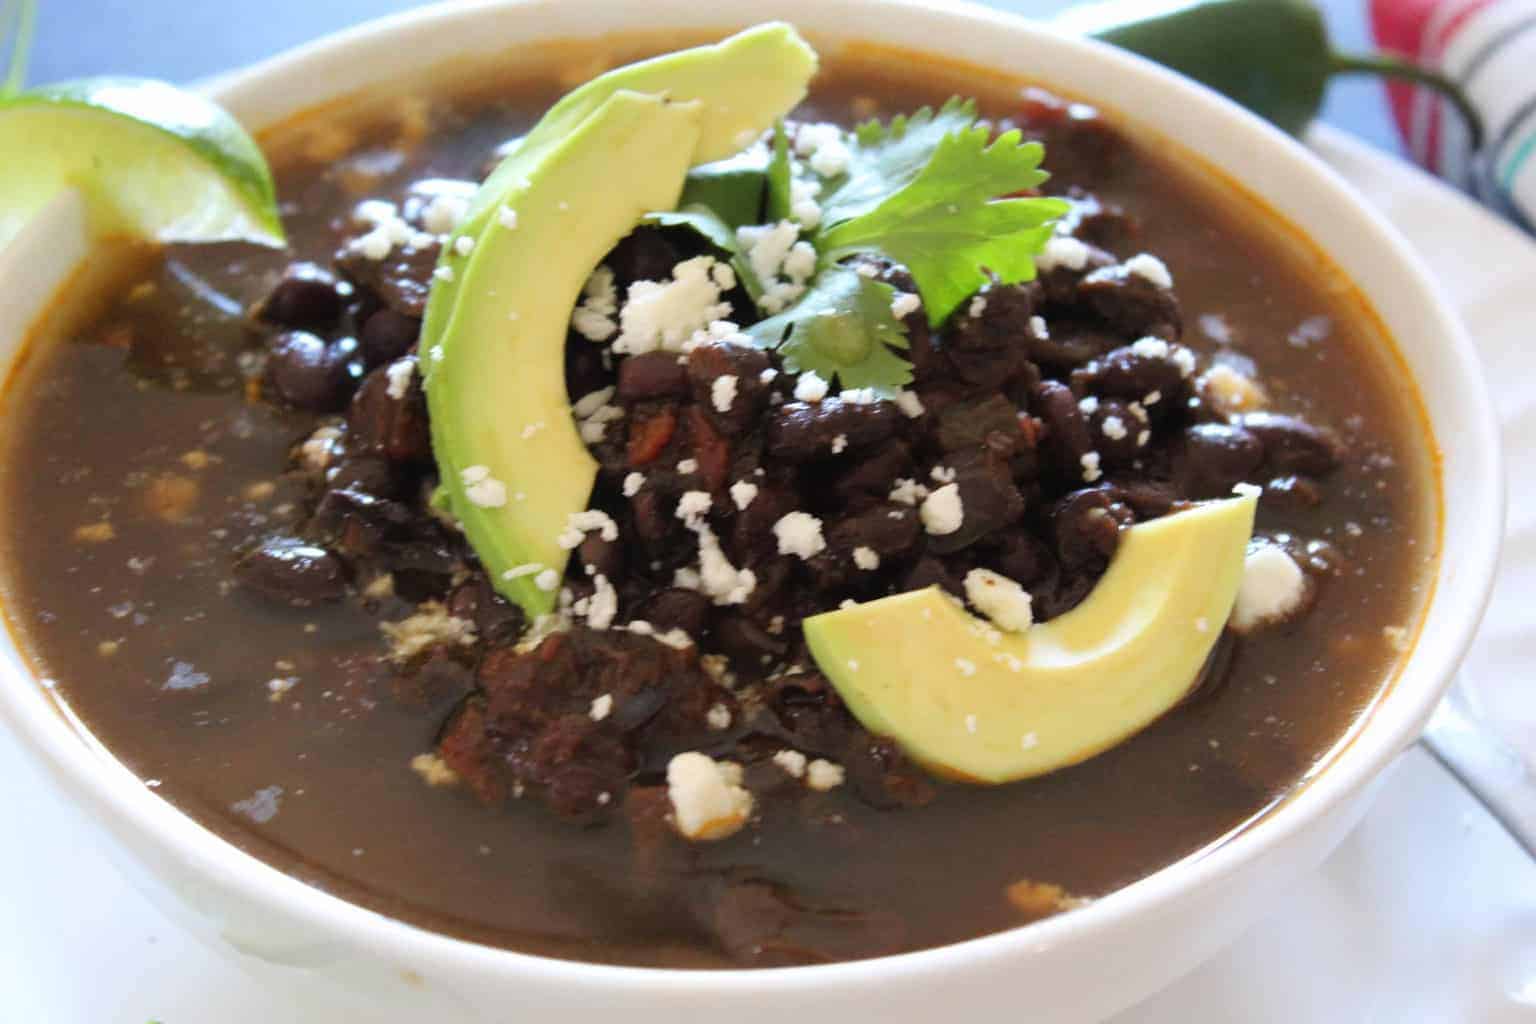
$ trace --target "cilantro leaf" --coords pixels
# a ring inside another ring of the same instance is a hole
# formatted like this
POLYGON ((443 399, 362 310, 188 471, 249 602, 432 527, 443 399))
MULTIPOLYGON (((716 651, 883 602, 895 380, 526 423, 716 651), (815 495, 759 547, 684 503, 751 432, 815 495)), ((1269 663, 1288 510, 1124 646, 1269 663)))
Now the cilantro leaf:
POLYGON ((672 211, 659 211, 646 214, 641 220, 642 224, 664 227, 686 227, 696 232, 716 248, 726 253, 738 279, 755 304, 763 295, 763 287, 741 249, 734 230, 711 208, 695 204, 672 211))
POLYGON ((990 128, 974 124, 946 134, 908 183, 883 197, 869 211, 824 230, 820 240, 824 259, 833 260, 855 252, 877 252, 906 265, 915 281, 932 325, 938 326, 968 297, 994 277, 1005 284, 1032 279, 1036 273, 1033 258, 1052 234, 1051 221, 1069 209, 1063 200, 1044 198, 994 198, 1038 186, 1047 176, 1039 167, 1044 148, 1035 142, 1024 143, 1018 130, 1006 132, 989 143, 990 128))
POLYGON ((688 173, 678 207, 700 206, 708 209, 731 228, 758 223, 761 215, 770 170, 768 155, 764 148, 755 145, 729 158, 697 166, 688 173))
POLYGON ((813 371, 829 382, 838 378, 843 388, 871 388, 887 399, 913 380, 911 364, 891 349, 908 347, 905 328, 890 310, 896 290, 889 284, 864 277, 846 266, 829 266, 820 273, 797 304, 785 312, 750 327, 747 332, 761 347, 777 349, 786 369, 793 373, 813 371))
POLYGON ((837 179, 821 201, 824 225, 831 226, 869 212, 916 178, 948 135, 972 127, 976 118, 976 102, 953 97, 936 114, 926 106, 910 116, 898 115, 887 126, 876 120, 866 122, 855 129, 848 171, 837 179))
POLYGON ((776 223, 790 217, 792 204, 792 173, 787 135, 781 121, 775 125, 771 156, 766 169, 767 184, 766 193, 766 223, 776 223))

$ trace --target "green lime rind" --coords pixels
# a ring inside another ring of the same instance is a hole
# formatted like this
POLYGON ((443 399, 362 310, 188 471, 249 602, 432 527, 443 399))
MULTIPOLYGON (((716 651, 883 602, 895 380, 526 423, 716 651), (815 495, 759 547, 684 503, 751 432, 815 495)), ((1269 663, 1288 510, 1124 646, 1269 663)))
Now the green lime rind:
POLYGON ((285 244, 272 174, 258 145, 229 113, 205 97, 156 80, 112 76, 88 78, 35 88, 0 100, 0 153, 7 158, 0 198, 0 245, 18 233, 32 215, 64 186, 79 188, 86 198, 94 230, 101 234, 124 233, 161 242, 245 241, 277 247, 285 244))

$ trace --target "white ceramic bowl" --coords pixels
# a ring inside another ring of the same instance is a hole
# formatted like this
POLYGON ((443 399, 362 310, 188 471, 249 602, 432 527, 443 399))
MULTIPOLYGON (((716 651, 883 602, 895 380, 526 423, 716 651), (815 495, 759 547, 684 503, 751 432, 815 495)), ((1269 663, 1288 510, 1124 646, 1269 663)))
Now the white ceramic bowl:
MULTIPOLYGON (((1363 812, 1375 778, 1415 738, 1445 688, 1479 620, 1494 570, 1503 506, 1498 437, 1474 353, 1455 318, 1397 234, 1303 148, 1254 117, 1161 69, 1105 47, 1056 36, 1024 20, 981 8, 907 0, 646 0, 532 0, 459 4, 415 11, 315 43, 220 81, 212 93, 256 129, 307 108, 468 55, 491 55, 518 44, 628 30, 730 29, 771 17, 785 18, 823 39, 861 39, 944 55, 1030 77, 1105 106, 1168 134, 1255 191, 1325 249, 1368 295, 1398 341, 1424 396, 1443 455, 1446 480, 1444 551, 1423 635, 1399 679, 1336 761, 1288 802, 1232 841, 1197 859, 1178 864, 1081 910, 1024 928, 930 951, 850 964, 761 971, 684 972, 595 966, 519 955, 422 931, 328 896, 242 853, 172 808, 66 723, 7 638, 0 638, 0 715, 64 790, 102 824, 131 875, 198 933, 239 952, 277 985, 334 982, 370 1021, 595 1020, 620 1007, 633 1024, 671 1024, 701 1010, 726 1008, 733 1022, 986 1019, 1089 1020, 1130 1005, 1214 953, 1276 902, 1299 875, 1314 868, 1363 812)), ((11 358, 26 328, 86 250, 78 205, 65 197, 0 258, 5 295, 28 297, 0 311, 0 355, 11 358)))

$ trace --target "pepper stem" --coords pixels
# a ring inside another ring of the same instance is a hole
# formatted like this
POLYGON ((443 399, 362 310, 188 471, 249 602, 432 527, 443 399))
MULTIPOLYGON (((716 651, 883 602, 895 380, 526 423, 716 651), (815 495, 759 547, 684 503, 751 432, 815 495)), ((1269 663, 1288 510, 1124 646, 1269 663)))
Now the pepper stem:
POLYGON ((3 54, 5 77, 0 83, 0 98, 9 97, 21 91, 25 81, 33 34, 36 4, 34 0, 4 0, 0 10, 0 45, 8 44, 8 52, 3 54))
POLYGON ((1395 56, 1384 54, 1359 55, 1332 53, 1330 57, 1331 74, 1368 74, 1414 82, 1433 90, 1450 102, 1458 111, 1467 125, 1473 151, 1480 150, 1484 139, 1484 129, 1482 119, 1458 84, 1442 74, 1395 56))

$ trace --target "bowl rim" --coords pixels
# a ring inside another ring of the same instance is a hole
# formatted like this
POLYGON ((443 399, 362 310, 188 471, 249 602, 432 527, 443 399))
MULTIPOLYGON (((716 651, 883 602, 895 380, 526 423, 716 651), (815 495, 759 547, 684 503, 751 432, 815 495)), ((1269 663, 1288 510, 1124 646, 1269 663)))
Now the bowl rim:
MULTIPOLYGON (((253 906, 272 908, 337 942, 368 949, 427 974, 436 968, 521 975, 585 986, 600 998, 663 992, 731 996, 817 993, 854 981, 862 985, 900 976, 943 977, 961 965, 995 963, 1075 940, 1166 907, 1188 891, 1213 884, 1273 851, 1364 788, 1419 734, 1471 640, 1491 591, 1505 507, 1498 431, 1471 340, 1416 256, 1392 227, 1354 196, 1347 183, 1294 140, 1227 101, 1151 63, 1096 42, 1065 36, 1021 16, 973 4, 925 0, 780 0, 774 12, 819 9, 853 15, 843 39, 869 38, 856 17, 878 7, 882 16, 924 23, 934 39, 952 39, 951 33, 997 32, 1027 46, 1054 48, 1176 101, 1200 120, 1247 139, 1332 204, 1352 211, 1384 259, 1406 275, 1406 288, 1420 295, 1460 375, 1435 383, 1465 391, 1466 420, 1453 426, 1474 439, 1468 459, 1457 461, 1456 485, 1473 488, 1474 517, 1451 522, 1441 501, 1442 535, 1436 589, 1423 606, 1422 623, 1443 611, 1434 636, 1421 635, 1393 682, 1322 772, 1240 834, 1194 858, 1186 858, 1069 914, 935 948, 853 962, 771 969, 694 970, 606 965, 518 953, 430 931, 325 893, 240 850, 157 796, 104 750, 70 726, 33 673, 0 665, 0 717, 99 819, 154 843, 156 851, 253 906), (1454 535, 1463 549, 1453 577, 1444 564, 1454 535)), ((450 35, 455 21, 475 22, 511 8, 553 14, 557 5, 613 11, 625 0, 452 0, 385 17, 306 44, 214 81, 208 91, 238 113, 262 110, 283 84, 315 77, 322 84, 299 87, 323 91, 325 68, 351 52, 380 47, 409 35, 425 40, 450 35)), ((717 25, 752 23, 767 15, 753 0, 718 0, 704 20, 717 25)), ((659 29, 690 25, 681 0, 645 4, 659 29)), ((282 106, 290 115, 338 97, 333 93, 282 106)), ((1425 415, 1437 440, 1452 425, 1435 423, 1426 404, 1425 415)), ((390 77, 387 68, 370 74, 376 82, 390 77)), ((1414 358, 1402 353, 1409 370, 1418 376, 1414 358)), ((1441 465, 1442 492, 1451 476, 1441 465)))

